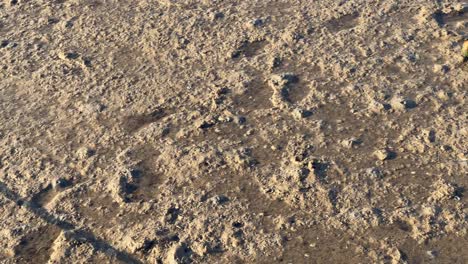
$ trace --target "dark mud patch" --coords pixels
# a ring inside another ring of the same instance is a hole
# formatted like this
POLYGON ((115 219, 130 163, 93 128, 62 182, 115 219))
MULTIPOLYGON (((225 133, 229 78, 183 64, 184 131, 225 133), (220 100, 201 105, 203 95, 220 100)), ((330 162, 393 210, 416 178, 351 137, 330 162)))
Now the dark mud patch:
POLYGON ((53 188, 51 184, 50 184, 47 186, 35 195, 33 197, 31 200, 33 206, 40 207, 42 207, 48 203, 55 197, 56 193, 53 188))
POLYGON ((23 237, 19 245, 15 248, 15 252, 18 257, 26 263, 47 263, 48 259, 49 259, 52 252, 52 247, 55 240, 61 232, 59 228, 55 226, 49 225, 40 228, 36 231, 30 233, 23 237))
POLYGON ((298 103, 304 99, 309 94, 310 90, 307 81, 299 79, 298 80, 289 90, 288 95, 288 99, 292 104, 298 103))
POLYGON ((147 114, 137 115, 125 117, 122 123, 122 125, 125 131, 131 134, 136 132, 147 125, 156 122, 166 116, 165 112, 161 109, 157 109, 147 114))
POLYGON ((139 166, 139 167, 135 172, 136 176, 135 177, 135 183, 132 185, 134 189, 130 193, 129 197, 131 201, 148 201, 155 198, 157 196, 158 190, 159 185, 163 183, 164 177, 150 169, 150 167, 143 164, 139 166))
POLYGON ((270 99, 272 96, 273 92, 266 82, 259 78, 257 78, 250 83, 246 92, 240 95, 234 97, 234 104, 236 108, 240 110, 242 114, 246 114, 256 110, 267 109, 273 106, 272 105, 270 99))
POLYGON ((132 183, 130 185, 131 191, 130 189, 128 193, 128 197, 131 202, 146 201, 153 199, 157 196, 159 184, 160 186, 166 178, 162 173, 158 172, 157 167, 157 159, 160 153, 154 150, 154 148, 150 146, 142 146, 135 152, 135 159, 142 160, 130 171, 132 179, 132 183))
POLYGON ((433 16, 434 18, 440 26, 444 26, 448 24, 451 24, 459 22, 468 22, 468 12, 462 11, 456 11, 449 13, 444 13, 440 11, 436 12, 433 16))
POLYGON ((248 42, 250 41, 245 41, 237 50, 233 52, 232 57, 234 59, 238 59, 243 57, 247 57, 248 58, 253 57, 259 54, 259 53, 267 44, 267 42, 263 40, 257 40, 259 41, 254 41, 248 42))
POLYGON ((463 11, 455 11, 448 13, 444 13, 440 11, 435 13, 433 17, 439 25, 441 27, 447 28, 448 30, 456 32, 457 34, 464 35, 466 39, 468 33, 467 29, 468 19, 468 12, 461 10, 463 11), (459 23, 464 23, 461 27, 456 25, 459 23))
POLYGON ((343 30, 347 30, 353 28, 358 25, 358 23, 359 13, 355 12, 357 13, 348 14, 338 18, 329 20, 326 24, 326 26, 331 32, 335 33, 343 30))

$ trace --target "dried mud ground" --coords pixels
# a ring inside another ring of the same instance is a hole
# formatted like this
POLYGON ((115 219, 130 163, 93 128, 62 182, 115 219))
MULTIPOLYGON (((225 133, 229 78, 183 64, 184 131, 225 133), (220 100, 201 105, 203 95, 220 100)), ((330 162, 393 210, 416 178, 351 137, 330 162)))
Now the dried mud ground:
POLYGON ((0 263, 468 263, 466 191, 468 183, 468 106, 467 101, 468 63, 460 51, 468 32, 468 4, 450 0, 321 0, 249 0, 149 0, 131 1, 101 0, 2 0, 0 10, 0 263))

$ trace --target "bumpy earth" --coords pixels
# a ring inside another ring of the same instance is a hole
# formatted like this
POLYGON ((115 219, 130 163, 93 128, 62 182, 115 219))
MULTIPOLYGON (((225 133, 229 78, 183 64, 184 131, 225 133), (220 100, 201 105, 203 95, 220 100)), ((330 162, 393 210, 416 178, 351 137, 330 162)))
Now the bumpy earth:
POLYGON ((463 58, 462 47, 468 33, 468 4, 454 0, 244 0, 53 0, 2 0, 0 8, 0 263, 453 263, 468 263, 466 189, 468 185, 468 58, 463 58))

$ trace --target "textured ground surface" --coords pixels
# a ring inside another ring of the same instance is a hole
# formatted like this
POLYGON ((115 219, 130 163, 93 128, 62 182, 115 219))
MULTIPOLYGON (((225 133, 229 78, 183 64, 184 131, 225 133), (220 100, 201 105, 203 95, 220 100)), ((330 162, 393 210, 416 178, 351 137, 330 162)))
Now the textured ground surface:
POLYGON ((299 0, 150 0, 130 1, 102 0, 2 0, 0 10, 0 263, 468 263, 467 213, 468 129, 468 65, 461 54, 463 41, 467 36, 468 8, 456 0, 323 0, 319 1, 299 0))

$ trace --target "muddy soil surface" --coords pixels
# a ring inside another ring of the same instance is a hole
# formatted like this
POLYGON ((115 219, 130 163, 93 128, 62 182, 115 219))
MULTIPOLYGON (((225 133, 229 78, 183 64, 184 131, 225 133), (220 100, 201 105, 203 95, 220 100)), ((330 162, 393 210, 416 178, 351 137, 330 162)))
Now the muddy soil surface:
POLYGON ((0 263, 468 263, 466 191, 468 184, 468 60, 462 56, 462 46, 468 35, 468 3, 451 0, 308 1, 304 0, 151 0, 129 1, 103 0, 1 0, 0 11, 0 263))

